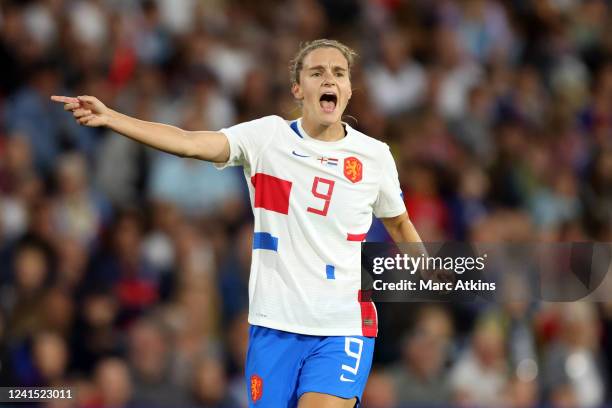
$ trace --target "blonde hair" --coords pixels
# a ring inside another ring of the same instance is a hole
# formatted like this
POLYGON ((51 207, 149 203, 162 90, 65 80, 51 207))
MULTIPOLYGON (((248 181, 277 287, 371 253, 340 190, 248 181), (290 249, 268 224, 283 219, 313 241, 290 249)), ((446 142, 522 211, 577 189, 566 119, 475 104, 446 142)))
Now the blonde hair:
POLYGON ((341 52, 347 61, 348 64, 349 74, 357 54, 354 50, 340 42, 335 40, 323 39, 319 39, 309 42, 303 43, 295 56, 290 63, 290 76, 291 84, 300 84, 299 77, 300 73, 303 68, 303 62, 306 56, 315 49, 324 48, 334 48, 341 52))

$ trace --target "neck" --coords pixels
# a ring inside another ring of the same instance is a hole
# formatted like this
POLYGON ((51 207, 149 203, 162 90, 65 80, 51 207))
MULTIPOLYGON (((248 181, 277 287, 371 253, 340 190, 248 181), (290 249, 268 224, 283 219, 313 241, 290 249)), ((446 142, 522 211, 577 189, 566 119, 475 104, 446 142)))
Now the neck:
POLYGON ((341 122, 339 121, 329 125, 322 124, 308 119, 307 117, 303 117, 301 123, 302 127, 310 137, 321 141, 325 141, 330 142, 337 141, 345 137, 345 132, 341 122))

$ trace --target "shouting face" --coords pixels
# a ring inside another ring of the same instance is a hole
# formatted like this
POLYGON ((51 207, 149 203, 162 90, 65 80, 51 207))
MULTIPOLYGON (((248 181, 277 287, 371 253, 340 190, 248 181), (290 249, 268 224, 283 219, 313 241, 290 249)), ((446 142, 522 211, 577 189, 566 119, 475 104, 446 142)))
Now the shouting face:
POLYGON ((295 98, 302 101, 303 116, 323 125, 328 126, 339 122, 351 96, 351 85, 349 75, 349 69, 347 60, 341 52, 335 48, 328 47, 315 49, 307 54, 303 62, 303 67, 299 75, 299 83, 295 83, 292 88, 292 92, 295 98))

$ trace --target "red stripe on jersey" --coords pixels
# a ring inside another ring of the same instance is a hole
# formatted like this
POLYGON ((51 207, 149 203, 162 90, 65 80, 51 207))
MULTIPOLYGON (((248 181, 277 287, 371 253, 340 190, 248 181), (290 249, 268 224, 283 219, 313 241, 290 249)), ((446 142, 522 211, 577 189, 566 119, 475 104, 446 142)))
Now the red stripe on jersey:
POLYGON ((376 337, 378 329, 377 324, 377 316, 376 309, 374 304, 371 300, 371 291, 364 291, 358 290, 358 300, 360 304, 361 310, 362 335, 366 337, 376 337))
POLYGON ((284 214, 288 214, 289 204, 289 198, 292 185, 292 182, 262 173, 257 173, 251 177, 251 181, 255 189, 255 197, 254 208, 260 208, 284 214))
POLYGON ((360 241, 358 242, 365 240, 367 234, 366 233, 360 234, 355 234, 347 233, 347 240, 350 241, 360 241))

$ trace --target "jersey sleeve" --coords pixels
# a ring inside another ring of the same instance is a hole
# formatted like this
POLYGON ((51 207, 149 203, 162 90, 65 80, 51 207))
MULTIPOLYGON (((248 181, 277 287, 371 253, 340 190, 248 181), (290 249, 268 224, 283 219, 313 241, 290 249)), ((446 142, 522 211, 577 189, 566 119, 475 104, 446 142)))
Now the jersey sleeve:
POLYGON ((265 147, 272 139, 277 129, 279 117, 275 116, 267 116, 265 117, 242 123, 226 128, 221 129, 220 132, 224 133, 228 139, 230 152, 228 161, 225 163, 216 163, 215 165, 219 170, 229 166, 239 166, 252 167, 265 147))
POLYGON ((400 215, 406 211, 405 205, 403 199, 403 195, 400 186, 398 174, 394 159, 387 145, 385 145, 382 160, 382 168, 379 186, 378 196, 374 204, 373 209, 374 215, 379 218, 385 218, 394 217, 400 215))

